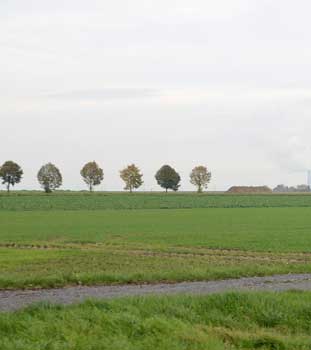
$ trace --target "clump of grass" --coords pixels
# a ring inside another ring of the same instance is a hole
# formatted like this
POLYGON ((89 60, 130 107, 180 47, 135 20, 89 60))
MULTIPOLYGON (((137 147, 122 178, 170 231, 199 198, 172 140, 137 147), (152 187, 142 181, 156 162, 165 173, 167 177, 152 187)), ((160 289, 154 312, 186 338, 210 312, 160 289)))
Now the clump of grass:
POLYGON ((12 314, 0 314, 0 350, 23 350, 46 349, 65 350, 106 349, 112 350, 121 349, 141 350, 166 349, 208 349, 212 350, 237 349, 277 349, 281 350, 310 349, 311 339, 311 293, 289 292, 287 293, 232 293, 220 295, 205 296, 143 297, 129 298, 110 301, 89 301, 82 304, 68 307, 54 306, 46 304, 37 305, 12 314))

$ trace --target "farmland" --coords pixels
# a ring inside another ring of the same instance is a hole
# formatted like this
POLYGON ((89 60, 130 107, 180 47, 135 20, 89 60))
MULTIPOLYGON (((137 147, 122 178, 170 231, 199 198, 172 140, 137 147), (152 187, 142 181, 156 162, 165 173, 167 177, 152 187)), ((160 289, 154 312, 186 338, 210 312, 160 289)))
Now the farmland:
MULTIPOLYGON (((165 282, 199 281, 290 273, 311 273, 311 212, 310 195, 234 195, 216 194, 210 195, 182 194, 105 194, 57 193, 49 196, 38 193, 29 193, 6 195, 2 193, 0 197, 0 289, 34 289, 83 285, 156 283, 165 282)), ((310 349, 310 292, 296 292, 276 293, 266 292, 238 293, 231 293, 205 296, 189 295, 135 297, 112 300, 93 300, 70 306, 40 304, 12 313, 0 313, 0 348, 9 350, 58 349, 190 349, 310 349)))
POLYGON ((0 211, 61 210, 95 210, 118 209, 168 209, 219 208, 286 207, 311 207, 311 194, 258 194, 254 195, 244 194, 210 193, 206 194, 187 193, 183 192, 179 193, 170 193, 166 195, 162 193, 121 193, 97 192, 97 193, 62 191, 47 195, 42 192, 20 192, 16 191, 9 195, 5 192, 0 192, 0 211))
MULTIPOLYGON (((61 174, 52 163, 42 167, 40 182, 46 193, 35 191, 9 191, 9 186, 19 182, 9 174, 2 174, 3 184, 7 183, 7 192, 0 191, 0 349, 7 349, 152 349, 156 348, 167 349, 310 349, 310 306, 311 274, 311 193, 277 194, 265 187, 234 187, 226 193, 201 193, 204 184, 193 182, 198 188, 198 193, 190 192, 169 193, 151 192, 125 193, 117 192, 55 191, 62 183, 61 174), (51 184, 47 184, 46 171, 52 167, 58 174, 51 184), (83 303, 70 306, 61 306, 78 301, 83 303), (102 299, 85 301, 90 297, 102 299), (277 275, 269 278, 253 277, 277 275)), ((165 189, 179 190, 180 175, 165 165, 156 180, 165 189), (176 183, 164 178, 168 172, 173 173, 176 183)), ((130 192, 142 184, 142 175, 134 164, 122 171, 126 187, 130 192), (132 184, 132 172, 136 172, 138 177, 132 184)), ((199 180, 199 173, 205 168, 205 175, 211 177, 206 168, 199 166, 190 178, 199 180)), ((88 168, 83 175, 91 190, 93 186, 88 168)), ((97 166, 93 161, 86 166, 97 166)), ((17 169, 20 179, 23 172, 17 169)))
POLYGON ((204 280, 294 272, 311 272, 311 211, 310 196, 296 195, 249 195, 238 196, 234 195, 156 194, 58 194, 50 196, 32 193, 19 195, 1 195, 0 226, 0 288, 36 288, 83 284, 140 283, 204 280), (193 208, 182 209, 186 204, 193 208))

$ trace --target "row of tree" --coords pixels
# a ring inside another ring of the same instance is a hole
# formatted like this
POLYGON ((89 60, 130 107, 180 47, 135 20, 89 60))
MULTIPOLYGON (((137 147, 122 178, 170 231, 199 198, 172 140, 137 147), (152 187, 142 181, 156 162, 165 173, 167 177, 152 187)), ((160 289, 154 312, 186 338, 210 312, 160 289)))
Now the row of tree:
MULTIPOLYGON (((39 183, 46 193, 50 193, 62 185, 62 176, 60 171, 53 163, 48 163, 40 168, 37 177, 39 183)), ((170 165, 163 165, 154 176, 158 184, 167 191, 169 190, 178 191, 181 179, 180 175, 170 165)), ((8 193, 10 191, 10 187, 22 181, 23 172, 22 168, 16 163, 12 161, 6 161, 0 168, 0 178, 2 179, 2 183, 6 185, 8 193)), ((103 169, 99 167, 97 163, 94 161, 84 165, 80 172, 83 180, 88 186, 89 191, 93 191, 94 186, 98 185, 103 181, 104 177, 103 169)), ((120 171, 120 178, 124 181, 125 185, 124 189, 132 192, 134 189, 138 189, 143 183, 143 175, 140 170, 135 164, 131 164, 120 171)), ((197 187, 197 191, 201 192, 206 189, 211 179, 211 174, 205 166, 197 166, 190 172, 190 183, 197 187)))
POLYGON ((303 184, 295 186, 287 186, 283 184, 279 184, 281 185, 277 185, 273 190, 273 192, 280 193, 287 193, 296 192, 300 193, 305 192, 310 192, 311 190, 310 186, 303 184))

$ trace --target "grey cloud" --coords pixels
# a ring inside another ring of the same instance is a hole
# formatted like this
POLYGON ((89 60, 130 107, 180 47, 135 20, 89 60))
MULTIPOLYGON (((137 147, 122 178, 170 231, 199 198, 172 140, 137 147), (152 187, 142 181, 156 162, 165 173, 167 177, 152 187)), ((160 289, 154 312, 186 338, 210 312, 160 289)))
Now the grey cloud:
POLYGON ((13 158, 25 167, 25 177, 21 187, 32 188, 36 186, 35 172, 41 164, 54 159, 64 172, 65 187, 82 188, 79 170, 81 163, 95 158, 105 169, 105 189, 121 189, 117 171, 128 162, 135 160, 144 172, 146 188, 154 187, 154 173, 163 162, 173 163, 183 176, 183 189, 191 189, 188 178, 190 168, 198 163, 207 164, 215 175, 211 187, 221 189, 232 184, 266 184, 275 185, 279 182, 296 184, 302 182, 299 171, 308 166, 311 128, 310 88, 311 84, 311 51, 310 47, 311 25, 309 18, 311 1, 273 0, 136 0, 118 0, 107 2, 100 0, 27 0, 1 0, 0 5, 0 31, 4 34, 0 40, 1 140, 2 158, 13 158), (12 141, 12 135, 23 145, 22 149, 12 141))

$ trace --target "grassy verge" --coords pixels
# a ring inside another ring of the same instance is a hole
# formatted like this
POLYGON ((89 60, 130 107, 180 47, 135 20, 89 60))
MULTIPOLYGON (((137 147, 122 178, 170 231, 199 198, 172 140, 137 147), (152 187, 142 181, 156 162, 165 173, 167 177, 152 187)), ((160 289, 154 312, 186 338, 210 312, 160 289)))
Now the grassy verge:
POLYGON ((123 349, 131 350, 180 349, 198 350, 255 349, 308 350, 311 346, 311 293, 290 292, 281 294, 275 293, 232 293, 221 295, 204 296, 145 297, 121 299, 110 301, 89 301, 82 304, 68 307, 42 305, 34 306, 12 314, 0 314, 0 349, 5 350, 31 350, 48 349, 52 350, 123 349))

